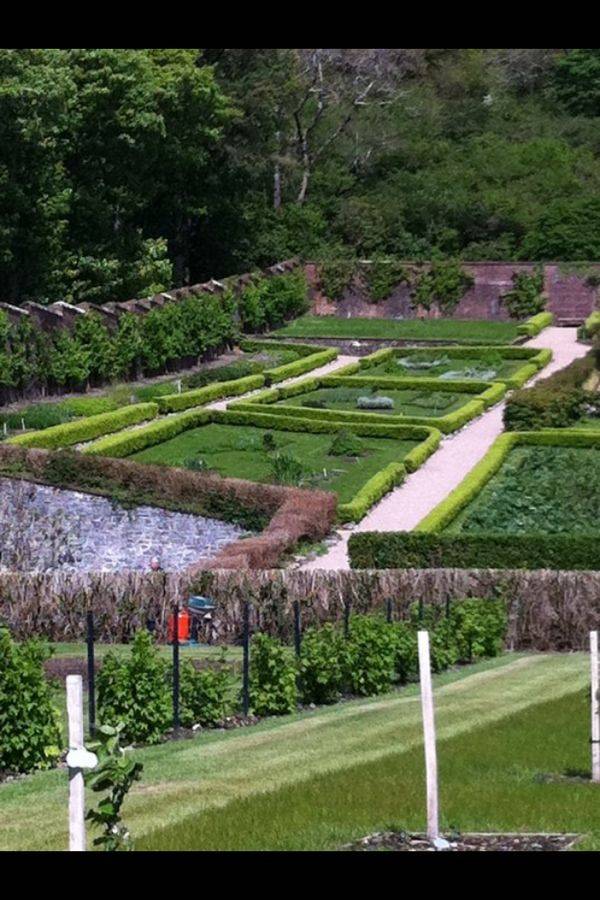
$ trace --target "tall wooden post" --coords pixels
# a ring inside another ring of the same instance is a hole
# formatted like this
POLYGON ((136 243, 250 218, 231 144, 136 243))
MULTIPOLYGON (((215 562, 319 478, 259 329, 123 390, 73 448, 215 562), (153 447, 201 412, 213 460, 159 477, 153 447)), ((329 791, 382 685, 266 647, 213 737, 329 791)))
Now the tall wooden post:
MULTIPOLYGON (((69 767, 69 851, 86 851, 85 828, 85 802, 83 769, 78 767, 69 767)), ((69 739, 69 750, 80 751, 84 749, 83 711, 83 700, 82 679, 81 675, 70 675, 66 677, 69 739)))
POLYGON ((418 631, 418 651, 424 740, 426 775, 427 805, 427 834, 430 840, 436 840, 439 836, 438 787, 435 727, 430 660, 429 635, 427 631, 418 631))
POLYGON ((592 781, 597 783, 600 782, 600 709, 599 686, 598 651, 598 631, 590 631, 590 638, 591 689, 591 745, 592 767, 592 781))

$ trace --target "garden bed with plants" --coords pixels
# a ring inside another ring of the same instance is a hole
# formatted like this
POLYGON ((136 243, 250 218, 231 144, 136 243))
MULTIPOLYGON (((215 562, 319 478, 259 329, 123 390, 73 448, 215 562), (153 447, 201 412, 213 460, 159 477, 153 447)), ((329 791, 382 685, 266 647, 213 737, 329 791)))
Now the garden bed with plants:
POLYGON ((252 406, 249 412, 235 409, 226 412, 211 410, 183 413, 130 432, 100 440, 86 448, 86 455, 126 456, 135 463, 149 463, 230 477, 241 473, 251 481, 331 491, 338 496, 338 517, 344 521, 360 519, 371 505, 395 485, 401 483, 407 472, 414 471, 438 446, 441 436, 436 430, 424 427, 383 423, 346 425, 293 417, 264 415, 261 407, 252 406))
POLYGON ((48 400, 27 405, 17 404, 15 409, 0 410, 0 430, 6 424, 7 432, 36 431, 66 424, 75 420, 112 412, 131 405, 155 402, 163 412, 187 408, 228 394, 217 386, 225 382, 226 387, 243 379, 252 378, 251 387, 246 389, 247 380, 241 383, 244 390, 272 384, 310 371, 336 358, 337 350, 329 348, 262 340, 242 340, 236 352, 228 354, 233 359, 221 365, 209 365, 176 378, 158 379, 150 383, 136 382, 120 384, 104 391, 95 391, 92 395, 72 396, 62 400, 48 400))
POLYGON ((295 384, 262 392, 247 400, 234 401, 228 407, 233 410, 257 411, 263 408, 271 415, 321 419, 332 423, 375 422, 385 419, 391 423, 428 425, 447 433, 456 430, 497 402, 504 396, 507 387, 501 382, 487 382, 466 380, 442 381, 432 378, 353 377, 332 375, 320 378, 309 378, 295 384))
POLYGON ((489 382, 501 381, 510 389, 520 387, 552 359, 552 351, 525 347, 471 347, 449 346, 445 348, 406 348, 400 349, 386 348, 364 357, 337 372, 338 376, 436 379, 440 381, 468 380, 489 382))
POLYGON ((509 432, 500 436, 485 456, 456 489, 410 532, 351 535, 349 550, 352 565, 360 568, 451 567, 597 569, 600 550, 600 525, 598 499, 600 495, 600 432, 555 430, 532 432, 509 432))

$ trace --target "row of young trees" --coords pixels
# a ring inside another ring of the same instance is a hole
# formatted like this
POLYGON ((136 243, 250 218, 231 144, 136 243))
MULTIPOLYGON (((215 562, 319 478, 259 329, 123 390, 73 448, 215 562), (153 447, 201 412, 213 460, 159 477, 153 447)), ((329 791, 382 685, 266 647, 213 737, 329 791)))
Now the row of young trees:
POLYGON ((91 311, 77 319, 72 330, 57 329, 50 333, 42 332, 26 319, 12 325, 4 312, 0 311, 0 386, 17 394, 30 389, 52 392, 57 388, 78 389, 107 382, 158 374, 218 352, 234 343, 240 331, 257 332, 279 325, 288 318, 306 310, 307 288, 303 270, 269 277, 256 276, 237 296, 229 289, 219 294, 203 293, 157 307, 144 314, 124 313, 119 319, 117 329, 111 333, 100 314, 91 311))

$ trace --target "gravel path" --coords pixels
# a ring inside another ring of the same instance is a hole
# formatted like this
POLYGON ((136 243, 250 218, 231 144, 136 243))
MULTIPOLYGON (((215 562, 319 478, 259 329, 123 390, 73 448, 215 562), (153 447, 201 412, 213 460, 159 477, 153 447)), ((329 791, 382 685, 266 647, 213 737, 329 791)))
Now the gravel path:
MULTIPOLYGON (((333 361, 323 366, 312 371, 293 378, 282 381, 272 386, 277 388, 292 385, 304 379, 327 376, 346 366, 357 361, 357 356, 340 355, 333 361)), ((222 399, 205 405, 208 409, 224 410, 232 400, 246 400, 268 389, 262 386, 260 389, 250 392, 239 397, 222 399)))
MULTIPOLYGON (((326 554, 301 565, 304 570, 319 569, 336 570, 349 568, 347 545, 350 534, 354 531, 410 531, 439 503, 454 489, 485 454, 493 442, 503 430, 502 420, 504 401, 489 410, 459 431, 445 438, 439 448, 422 467, 408 477, 403 484, 388 494, 352 529, 341 529, 338 533, 339 539, 326 554)), ((553 359, 528 385, 563 368, 576 358, 586 354, 590 348, 576 341, 577 328, 550 327, 525 344, 530 347, 549 348, 553 351, 553 359)))

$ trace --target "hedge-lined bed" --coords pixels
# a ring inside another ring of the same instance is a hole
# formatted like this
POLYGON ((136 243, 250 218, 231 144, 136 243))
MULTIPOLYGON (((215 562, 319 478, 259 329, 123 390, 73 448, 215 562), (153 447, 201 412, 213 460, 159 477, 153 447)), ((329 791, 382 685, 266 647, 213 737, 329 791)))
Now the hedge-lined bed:
POLYGON ((432 348, 386 348, 364 357, 336 372, 338 376, 414 378, 445 380, 500 381, 510 389, 519 388, 552 360, 552 350, 515 346, 485 347, 466 347, 458 345, 432 348))
POLYGON ((48 449, 56 449, 70 446, 92 440, 100 436, 120 431, 125 428, 155 418, 158 414, 159 409, 157 404, 151 402, 130 405, 114 411, 86 417, 38 431, 28 432, 8 438, 7 443, 28 447, 48 449))
POLYGON ((392 424, 414 424, 434 427, 445 433, 453 432, 500 400, 506 392, 506 385, 500 382, 480 382, 469 380, 441 382, 435 379, 417 378, 377 378, 333 375, 320 378, 306 379, 294 385, 265 391, 248 400, 234 401, 229 408, 256 412, 263 406, 271 415, 320 419, 333 423, 381 422, 383 418, 392 424), (390 404, 379 406, 379 401, 390 399, 390 404), (377 405, 369 407, 374 400, 377 405))
POLYGON ((600 492, 600 432, 548 430, 535 432, 505 433, 496 440, 488 453, 455 490, 410 532, 352 535, 349 549, 352 566, 371 568, 438 567, 600 569, 600 522, 598 503, 600 492))
POLYGON ((339 498, 338 517, 341 521, 358 521, 374 503, 423 463, 439 444, 442 436, 438 430, 426 427, 382 422, 345 425, 296 417, 273 416, 254 407, 251 411, 239 409, 225 411, 196 409, 162 419, 140 428, 101 439, 85 447, 85 454, 129 458, 135 462, 150 463, 214 472, 226 477, 243 475, 248 480, 263 483, 282 483, 335 492, 339 498))

